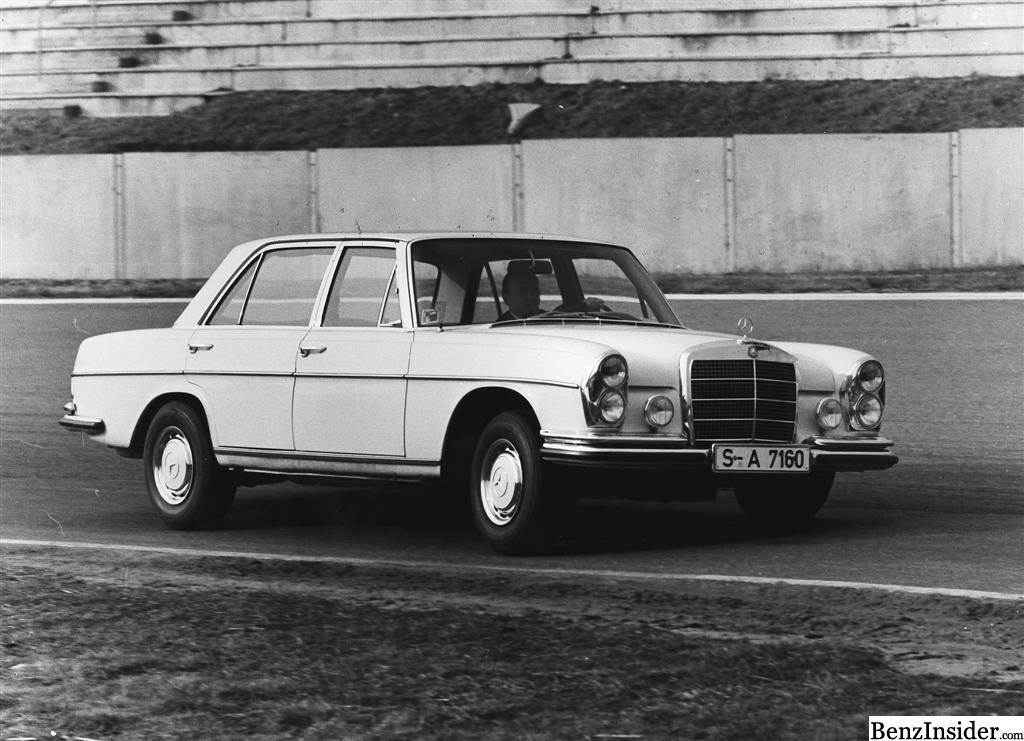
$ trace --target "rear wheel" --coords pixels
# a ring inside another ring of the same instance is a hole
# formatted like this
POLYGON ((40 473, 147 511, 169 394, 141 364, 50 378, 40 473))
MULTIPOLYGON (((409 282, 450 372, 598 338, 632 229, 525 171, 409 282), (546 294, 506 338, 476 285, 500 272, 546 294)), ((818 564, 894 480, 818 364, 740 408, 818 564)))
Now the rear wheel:
POLYGON ((748 516, 765 522, 777 522, 796 521, 814 516, 827 501, 834 479, 834 472, 816 472, 808 474, 769 474, 753 477, 736 484, 735 491, 739 505, 748 516))
POLYGON ((234 498, 235 483, 232 477, 216 463, 205 422, 193 408, 181 402, 170 402, 158 410, 147 431, 143 455, 146 482, 151 503, 165 523, 174 529, 184 530, 205 529, 215 526, 227 512, 234 498))
POLYGON ((550 543, 550 503, 543 494, 543 480, 537 435, 531 424, 518 412, 504 412, 493 418, 485 427, 476 445, 470 469, 470 503, 475 527, 496 551, 507 554, 528 554, 544 550, 550 543))

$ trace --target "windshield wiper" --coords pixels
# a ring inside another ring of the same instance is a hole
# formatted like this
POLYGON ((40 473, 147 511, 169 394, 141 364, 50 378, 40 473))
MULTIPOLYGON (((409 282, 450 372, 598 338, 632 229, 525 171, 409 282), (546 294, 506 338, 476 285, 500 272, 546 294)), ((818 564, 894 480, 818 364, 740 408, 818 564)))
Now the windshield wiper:
POLYGON ((597 311, 565 311, 551 310, 525 319, 524 321, 552 319, 566 319, 585 318, 611 322, 627 323, 646 326, 657 326, 671 328, 685 328, 682 324, 664 323, 654 319, 644 318, 639 318, 619 312, 597 311))
POLYGON ((550 310, 529 317, 515 318, 492 322, 492 326, 502 326, 517 323, 528 323, 550 321, 557 321, 577 319, 594 319, 605 322, 625 323, 642 326, 681 329, 685 329, 685 325, 661 322, 653 319, 642 319, 613 312, 597 311, 564 311, 550 310))

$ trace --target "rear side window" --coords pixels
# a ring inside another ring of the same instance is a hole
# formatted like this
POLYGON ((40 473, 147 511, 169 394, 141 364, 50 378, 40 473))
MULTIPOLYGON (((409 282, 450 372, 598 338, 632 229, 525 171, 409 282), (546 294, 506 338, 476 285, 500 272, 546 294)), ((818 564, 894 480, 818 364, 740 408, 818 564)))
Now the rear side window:
POLYGON ((323 277, 334 250, 330 247, 274 250, 264 253, 258 263, 246 270, 222 301, 208 323, 215 325, 234 324, 264 326, 305 326, 309 323, 323 277))
POLYGON ((255 259, 244 272, 221 302, 217 309, 206 323, 210 325, 240 325, 243 308, 259 261, 255 259))

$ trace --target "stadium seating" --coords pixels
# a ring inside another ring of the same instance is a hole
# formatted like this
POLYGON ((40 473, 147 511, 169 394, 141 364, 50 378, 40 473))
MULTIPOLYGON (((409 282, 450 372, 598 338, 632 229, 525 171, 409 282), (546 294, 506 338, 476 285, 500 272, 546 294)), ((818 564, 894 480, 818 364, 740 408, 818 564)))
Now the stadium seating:
POLYGON ((3 0, 0 4, 0 107, 77 110, 92 115, 145 115, 170 113, 228 91, 268 89, 342 89, 515 82, 581 83, 600 78, 628 81, 886 78, 1024 74, 1024 4, 1017 0, 658 0, 184 0, 3 0))

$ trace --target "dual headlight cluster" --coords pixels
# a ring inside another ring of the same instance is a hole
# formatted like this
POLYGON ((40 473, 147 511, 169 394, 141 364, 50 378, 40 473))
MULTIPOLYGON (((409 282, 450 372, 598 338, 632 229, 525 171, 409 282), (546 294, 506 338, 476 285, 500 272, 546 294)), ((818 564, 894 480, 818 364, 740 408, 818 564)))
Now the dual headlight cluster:
POLYGON ((596 369, 591 375, 586 386, 587 403, 591 418, 596 422, 611 425, 619 424, 624 416, 627 400, 627 388, 628 368, 625 360, 621 355, 611 354, 604 357, 598 364, 596 369))
POLYGON ((834 430, 842 425, 845 417, 849 419, 850 427, 856 430, 874 430, 881 424, 884 408, 884 372, 880 363, 871 359, 861 364, 854 373, 845 394, 846 407, 838 400, 833 398, 825 399, 818 405, 817 420, 820 429, 826 432, 834 430))
MULTIPOLYGON (((599 424, 616 425, 622 421, 627 405, 627 388, 628 368, 624 358, 616 354, 611 354, 604 357, 599 363, 586 384, 587 405, 592 421, 599 424)), ((652 396, 646 401, 644 409, 644 419, 651 428, 661 428, 667 426, 673 419, 675 412, 674 404, 669 397, 660 394, 652 396)))

